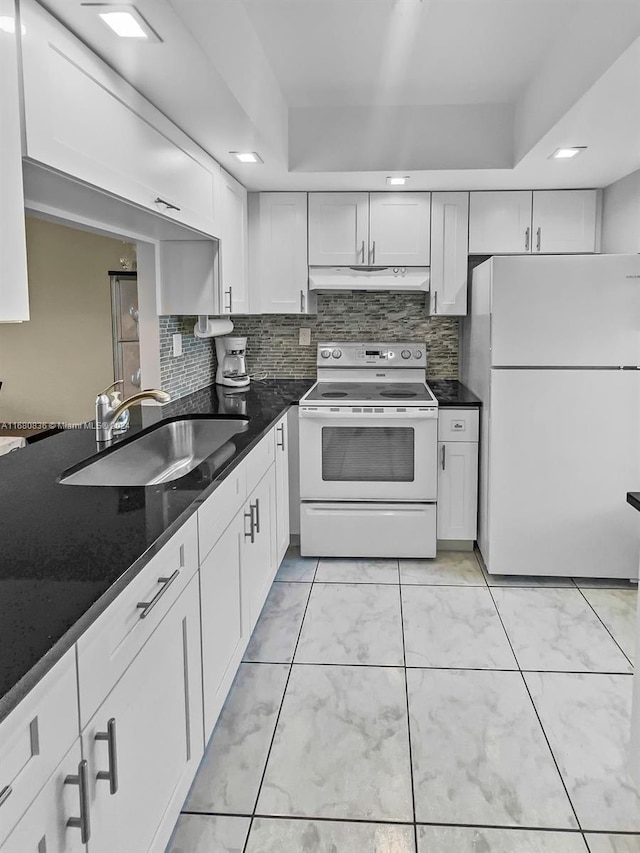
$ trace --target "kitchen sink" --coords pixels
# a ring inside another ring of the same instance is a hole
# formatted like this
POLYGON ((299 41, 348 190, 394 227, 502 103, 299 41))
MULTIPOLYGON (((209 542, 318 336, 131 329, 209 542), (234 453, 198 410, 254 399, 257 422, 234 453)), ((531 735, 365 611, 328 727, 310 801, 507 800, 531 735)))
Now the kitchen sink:
POLYGON ((233 455, 236 447, 228 440, 234 435, 247 430, 249 420, 226 418, 184 418, 161 424, 127 443, 115 447, 79 469, 61 475, 59 482, 66 485, 97 486, 149 486, 174 481, 184 476, 210 457, 219 457, 220 464, 233 455))

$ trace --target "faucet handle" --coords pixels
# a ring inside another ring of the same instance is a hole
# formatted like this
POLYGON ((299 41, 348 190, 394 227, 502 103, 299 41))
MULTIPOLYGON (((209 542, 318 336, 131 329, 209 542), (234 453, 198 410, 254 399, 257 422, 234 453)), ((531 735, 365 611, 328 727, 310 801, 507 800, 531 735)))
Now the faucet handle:
POLYGON ((98 396, 103 396, 109 393, 110 390, 114 388, 118 385, 120 384, 124 384, 124 381, 121 379, 119 379, 110 384, 105 390, 101 392, 98 396))

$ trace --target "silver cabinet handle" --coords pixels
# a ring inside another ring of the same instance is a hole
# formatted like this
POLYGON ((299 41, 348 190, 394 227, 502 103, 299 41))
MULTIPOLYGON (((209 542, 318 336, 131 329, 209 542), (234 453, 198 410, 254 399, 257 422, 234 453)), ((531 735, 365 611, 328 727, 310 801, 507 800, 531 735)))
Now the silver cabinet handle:
MULTIPOLYGON (((229 290, 224 291, 225 294, 228 294, 229 298, 229 302, 228 313, 232 313, 232 286, 231 286, 227 289, 229 290)), ((223 305, 223 311, 226 311, 226 306, 223 305)))
POLYGON ((438 290, 434 291, 434 308, 433 313, 436 314, 438 313, 437 305, 438 297, 438 290))
POLYGON ((107 723, 107 732, 97 732, 93 738, 97 741, 107 741, 108 747, 108 755, 109 771, 98 771, 95 777, 99 780, 104 780, 109 782, 110 794, 113 795, 118 792, 118 772, 117 755, 116 732, 116 722, 115 718, 110 718, 107 723))
POLYGON ((179 207, 157 196, 153 203, 160 204, 164 205, 167 210, 173 210, 180 211, 179 207))
POLYGON ((305 294, 303 290, 301 290, 300 293, 300 307, 301 313, 305 313, 305 294))
POLYGON ((282 425, 277 426, 276 431, 280 433, 281 443, 276 438, 276 446, 282 449, 283 453, 285 450, 285 441, 284 428, 284 424, 280 424, 282 425))
POLYGON ((175 580, 178 577, 180 570, 176 569, 171 576, 158 578, 158 583, 162 584, 161 588, 149 602, 138 602, 136 606, 138 609, 142 609, 140 616, 141 619, 145 618, 166 592, 169 587, 175 580))
POLYGON ((245 528, 244 537, 246 539, 250 538, 252 545, 255 541, 254 514, 254 506, 250 503, 249 512, 244 512, 244 518, 249 519, 250 525, 250 531, 248 534, 246 531, 246 525, 245 528))
POLYGON ((260 534, 260 515, 259 500, 260 499, 256 498, 255 507, 255 525, 256 533, 260 534))
POLYGON ((372 263, 375 264, 376 244, 375 239, 372 243, 372 263))
POLYGON ((445 470, 446 464, 446 447, 443 443, 441 453, 441 464, 442 470, 445 470))
POLYGON ((537 232, 537 238, 536 249, 539 253, 541 250, 541 227, 538 227, 537 232))
POLYGON ((0 793, 0 807, 8 799, 12 792, 12 787, 9 785, 3 787, 0 793))
POLYGON ((365 242, 363 239, 362 244, 361 252, 362 254, 362 263, 364 266, 365 262, 365 242))
POLYGON ((71 784, 79 786, 79 794, 80 814, 80 818, 72 817, 67 820, 67 826, 81 829, 81 841, 84 845, 89 841, 91 833, 90 828, 89 795, 88 797, 88 765, 86 759, 79 762, 77 775, 68 775, 65 777, 64 784, 71 784))
POLYGON ((529 251, 530 245, 530 227, 525 228, 525 251, 529 251))

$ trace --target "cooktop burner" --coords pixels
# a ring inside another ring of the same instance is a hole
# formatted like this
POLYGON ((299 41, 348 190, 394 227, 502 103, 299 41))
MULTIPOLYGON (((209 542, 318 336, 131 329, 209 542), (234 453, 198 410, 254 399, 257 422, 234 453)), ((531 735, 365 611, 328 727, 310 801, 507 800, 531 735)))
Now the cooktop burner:
POLYGON ((417 403, 436 404, 436 400, 426 384, 415 382, 390 382, 386 383, 364 382, 343 382, 337 383, 321 381, 312 388, 305 397, 305 402, 319 402, 339 399, 349 403, 364 403, 373 402, 384 403, 388 401, 409 401, 413 404, 417 403))

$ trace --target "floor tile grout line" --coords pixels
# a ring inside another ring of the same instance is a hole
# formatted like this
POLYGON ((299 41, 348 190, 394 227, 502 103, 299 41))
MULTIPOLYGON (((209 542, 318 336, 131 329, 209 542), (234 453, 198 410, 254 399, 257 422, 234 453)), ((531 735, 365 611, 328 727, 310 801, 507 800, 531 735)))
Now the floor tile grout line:
MULTIPOLYGON (((273 746, 288 687, 292 673, 296 654, 306 615, 313 588, 313 581, 312 581, 306 603, 292 655, 292 660, 289 666, 289 671, 287 675, 273 731, 260 780, 252 812, 250 827, 244 844, 242 853, 246 853, 253 824, 257 808, 273 746)), ((316 573, 319 561, 316 564, 316 573)))
POLYGON ((582 589, 577 588, 579 593, 580 593, 590 609, 591 609, 597 618, 627 661, 628 661, 632 668, 636 668, 634 663, 622 648, 611 631, 587 597, 582 589))
POLYGON ((552 748, 541 718, 530 691, 523 671, 514 650, 512 643, 490 587, 489 591, 493 600, 501 622, 514 656, 518 665, 518 672, 523 683, 544 738, 553 761, 559 778, 564 789, 570 806, 576 821, 578 829, 582 831, 582 827, 577 812, 570 795, 564 779, 560 770, 558 762, 552 748))
MULTIPOLYGON (((406 658, 405 631, 402 591, 402 586, 400 583, 398 592, 400 609, 400 626, 402 638, 403 666, 403 677, 405 689, 405 699, 407 718, 407 726, 409 757, 409 768, 412 800, 413 822, 413 830, 415 850, 418 851, 418 835, 416 821, 416 804, 415 787, 413 767, 413 755, 408 688, 406 658)), ((400 567, 398 562, 398 570, 400 578, 400 567)))
MULTIPOLYGON (((407 665, 405 669, 412 670, 456 671, 487 672, 522 672, 528 674, 551 674, 597 676, 604 675, 632 678, 634 673, 614 671, 572 670, 520 668, 518 665, 512 668, 498 667, 433 666, 421 665, 407 665)), ((335 663, 279 660, 267 661, 243 660, 242 663, 271 666, 276 665, 289 665, 294 662, 296 666, 305 667, 342 667, 388 669, 399 669, 404 666, 400 663, 394 664, 339 662, 335 663)))
MULTIPOLYGON (((640 831, 622 831, 618 828, 602 829, 585 829, 561 827, 535 826, 517 826, 510 824, 459 823, 437 821, 416 821, 415 826, 454 828, 487 829, 493 829, 514 832, 562 833, 569 835, 619 835, 640 838, 640 831)), ((407 821, 382 819, 369 817, 365 818, 311 815, 278 815, 256 812, 254 815, 238 812, 192 811, 182 811, 182 815, 210 817, 230 817, 250 819, 252 817, 265 820, 299 821, 357 824, 368 825, 372 824, 413 827, 414 823, 407 821)))

